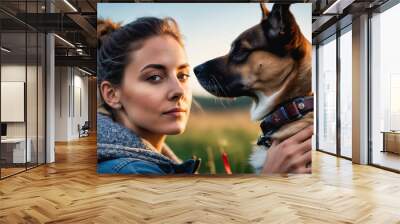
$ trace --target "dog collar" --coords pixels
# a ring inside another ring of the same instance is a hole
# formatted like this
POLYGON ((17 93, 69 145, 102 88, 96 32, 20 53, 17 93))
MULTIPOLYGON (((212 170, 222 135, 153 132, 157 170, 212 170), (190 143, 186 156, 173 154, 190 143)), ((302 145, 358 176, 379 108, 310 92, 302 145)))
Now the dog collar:
POLYGON ((277 109, 266 116, 262 121, 260 125, 263 134, 259 138, 256 145, 262 145, 268 147, 270 147, 272 143, 272 139, 271 137, 274 132, 284 125, 304 117, 304 115, 313 110, 313 96, 308 96, 302 97, 295 98, 291 100, 280 105, 277 109))

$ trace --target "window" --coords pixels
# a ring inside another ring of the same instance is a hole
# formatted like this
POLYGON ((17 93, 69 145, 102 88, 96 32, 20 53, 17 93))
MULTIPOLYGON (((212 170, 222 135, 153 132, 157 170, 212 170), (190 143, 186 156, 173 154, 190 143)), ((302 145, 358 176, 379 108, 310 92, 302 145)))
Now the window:
POLYGON ((352 158, 352 38, 351 25, 342 31, 340 38, 340 154, 345 157, 352 158))
MULTIPOLYGON (((0 80, 1 96, 0 101, 1 123, 4 129, 0 146, 0 178, 4 178, 11 175, 18 173, 45 163, 45 60, 46 56, 45 51, 45 34, 7 14, 0 12, 0 16, 3 20, 7 20, 10 22, 0 24, 0 44, 1 48, 0 67, 1 71, 0 80)), ((21 11, 19 16, 28 15, 24 12, 31 13, 38 13, 42 12, 40 6, 44 4, 44 1, 24 2, 21 1, 17 4, 21 11)), ((16 6, 15 2, 0 2, 0 6, 16 6)))
POLYGON ((336 153, 336 38, 335 34, 325 42, 319 45, 318 52, 318 113, 318 149, 324 151, 332 153, 336 153))
POLYGON ((400 5, 397 5, 382 13, 373 15, 371 19, 371 61, 371 97, 370 101, 371 107, 371 123, 372 159, 373 164, 393 169, 400 170, 400 132, 396 133, 395 131, 400 131, 400 66, 398 54, 400 51, 400 46, 398 42, 400 39, 400 34, 397 29, 393 29, 393 27, 398 27, 398 21, 400 21, 400 5))

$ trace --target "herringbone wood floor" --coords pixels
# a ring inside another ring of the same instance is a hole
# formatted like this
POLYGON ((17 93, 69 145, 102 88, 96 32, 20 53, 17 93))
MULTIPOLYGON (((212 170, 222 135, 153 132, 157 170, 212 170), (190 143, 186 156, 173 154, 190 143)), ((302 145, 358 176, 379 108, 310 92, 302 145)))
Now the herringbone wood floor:
POLYGON ((351 165, 351 162, 318 152, 313 155, 313 175, 272 176, 256 177, 252 176, 228 177, 167 177, 159 178, 100 175, 96 175, 96 154, 95 139, 92 137, 67 144, 56 144, 56 163, 39 167, 24 173, 0 181, 0 223, 178 223, 374 223, 400 223, 400 175, 368 166, 351 165))

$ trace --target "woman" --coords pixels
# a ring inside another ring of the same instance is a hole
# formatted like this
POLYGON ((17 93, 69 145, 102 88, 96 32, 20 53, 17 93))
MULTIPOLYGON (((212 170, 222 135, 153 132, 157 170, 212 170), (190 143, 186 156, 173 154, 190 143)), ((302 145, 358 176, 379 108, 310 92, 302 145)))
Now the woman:
MULTIPOLYGON (((160 19, 152 17, 144 17, 121 27, 109 21, 100 21, 98 25, 98 37, 100 41, 98 51, 98 81, 100 93, 103 103, 98 112, 98 133, 97 137, 98 173, 147 174, 191 174, 196 172, 200 164, 199 160, 192 159, 182 162, 165 143, 166 136, 180 134, 185 130, 190 110, 192 95, 188 81, 190 70, 179 29, 175 21, 170 18, 160 19)), ((265 167, 264 172, 290 172, 292 168, 279 164, 274 166, 265 167)), ((269 151, 276 152, 274 157, 286 156, 283 152, 289 147, 282 149, 269 151)), ((306 161, 300 161, 305 164, 298 164, 305 168, 306 161)), ((287 145, 279 143, 276 148, 287 145)), ((279 159, 280 163, 288 161, 284 159, 279 159)), ((291 147, 290 151, 295 150, 291 147)))
POLYGON ((169 18, 162 19, 150 18, 141 18, 122 27, 111 23, 110 21, 100 22, 99 28, 101 44, 98 53, 98 81, 104 109, 98 115, 98 172, 105 173, 169 174, 178 173, 194 173, 199 165, 199 160, 189 160, 183 163, 174 154, 164 143, 166 135, 180 134, 184 131, 188 118, 191 102, 191 93, 188 85, 189 67, 183 47, 182 39, 175 21, 169 18))

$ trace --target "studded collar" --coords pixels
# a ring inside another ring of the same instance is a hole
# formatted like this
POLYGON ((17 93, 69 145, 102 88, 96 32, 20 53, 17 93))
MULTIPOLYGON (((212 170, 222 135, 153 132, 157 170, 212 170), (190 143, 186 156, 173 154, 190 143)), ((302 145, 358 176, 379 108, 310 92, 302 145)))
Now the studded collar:
POLYGON ((302 97, 295 98, 278 106, 277 109, 267 115, 262 121, 260 125, 263 133, 259 138, 256 145, 263 145, 267 147, 271 146, 272 142, 271 135, 284 125, 299 119, 305 116, 308 112, 313 111, 314 107, 313 102, 313 96, 308 96, 302 97))

